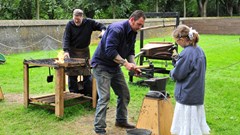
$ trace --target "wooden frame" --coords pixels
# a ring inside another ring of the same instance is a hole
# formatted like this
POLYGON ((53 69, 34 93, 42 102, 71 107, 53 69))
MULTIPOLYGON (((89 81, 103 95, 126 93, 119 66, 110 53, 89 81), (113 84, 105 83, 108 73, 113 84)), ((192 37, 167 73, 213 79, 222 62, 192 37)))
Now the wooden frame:
POLYGON ((58 117, 63 117, 64 113, 64 100, 67 100, 82 97, 88 101, 92 101, 92 107, 95 108, 96 108, 97 98, 96 86, 96 82, 94 78, 93 77, 92 90, 92 97, 88 97, 81 94, 79 94, 67 92, 65 90, 66 85, 65 84, 65 73, 64 68, 65 70, 66 65, 59 66, 53 65, 55 66, 47 65, 41 65, 25 61, 24 62, 23 71, 24 76, 23 80, 24 86, 24 105, 26 108, 30 105, 28 104, 45 104, 56 107, 55 108, 55 115, 58 117), (55 71, 55 93, 53 94, 37 97, 33 98, 29 96, 29 90, 30 92, 29 85, 29 68, 35 68, 38 67, 54 67, 55 71))

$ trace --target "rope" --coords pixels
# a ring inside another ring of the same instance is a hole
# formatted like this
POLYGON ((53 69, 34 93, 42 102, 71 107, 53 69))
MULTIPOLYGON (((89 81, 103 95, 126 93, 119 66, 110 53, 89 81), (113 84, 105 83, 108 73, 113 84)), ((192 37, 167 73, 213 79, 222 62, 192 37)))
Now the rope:
POLYGON ((214 71, 226 69, 235 65, 236 65, 240 64, 240 61, 238 61, 238 62, 230 64, 224 67, 211 70, 210 69, 211 72, 214 71))
MULTIPOLYGON (((62 43, 60 40, 56 39, 53 37, 49 35, 47 35, 41 39, 37 42, 31 45, 23 47, 11 47, 2 43, 0 43, 1 46, 11 49, 26 49, 34 46, 38 44, 42 41, 47 38, 49 38, 59 43, 62 43)), ((47 45, 51 48, 50 49, 56 50, 54 49, 49 45, 47 45)))

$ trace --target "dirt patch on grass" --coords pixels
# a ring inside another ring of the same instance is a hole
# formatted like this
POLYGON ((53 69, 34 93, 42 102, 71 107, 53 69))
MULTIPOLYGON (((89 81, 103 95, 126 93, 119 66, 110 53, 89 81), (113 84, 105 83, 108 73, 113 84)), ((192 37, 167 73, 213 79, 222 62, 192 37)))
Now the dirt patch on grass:
POLYGON ((11 94, 7 93, 9 94, 4 94, 4 100, 7 102, 12 103, 16 103, 23 104, 23 94, 11 94))
MULTIPOLYGON (((74 122, 66 123, 65 128, 64 130, 68 131, 69 129, 73 130, 73 133, 84 135, 95 135, 93 124, 94 122, 94 114, 90 114, 92 115, 89 115, 82 117, 74 122)), ((106 131, 107 129, 107 135, 126 135, 126 129, 117 127, 115 125, 115 109, 113 108, 109 108, 107 112, 107 116, 106 120, 107 126, 106 131)))
MULTIPOLYGON (((71 133, 85 135, 95 135, 95 133, 93 129, 94 117, 94 113, 92 114, 88 114, 85 116, 83 116, 76 120, 64 123, 63 130, 67 132, 65 133, 71 133)), ((115 125, 115 117, 116 111, 114 107, 110 107, 107 111, 107 116, 106 120, 107 126, 106 131, 107 129, 107 135, 126 135, 126 129, 117 127, 115 125)), ((5 102, 12 104, 23 104, 23 94, 11 94, 7 93, 9 94, 4 94, 4 98, 5 102)), ((132 124, 133 119, 129 118, 129 120, 132 124)))

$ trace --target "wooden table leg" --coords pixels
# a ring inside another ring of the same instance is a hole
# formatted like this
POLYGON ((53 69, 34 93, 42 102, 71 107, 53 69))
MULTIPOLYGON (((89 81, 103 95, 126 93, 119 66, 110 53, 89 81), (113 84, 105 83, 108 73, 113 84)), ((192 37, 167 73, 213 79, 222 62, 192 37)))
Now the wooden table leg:
POLYGON ((24 64, 24 68, 23 66, 24 70, 24 83, 23 81, 24 85, 24 106, 27 107, 28 107, 29 103, 29 65, 28 64, 24 64))
POLYGON ((92 81, 92 107, 95 108, 96 108, 97 100, 97 91, 96 84, 96 80, 93 76, 92 81))
POLYGON ((66 82, 65 84, 66 81, 65 70, 62 77, 63 79, 63 91, 66 91, 66 82))
POLYGON ((64 69, 63 67, 58 67, 60 68, 55 68, 56 73, 55 84, 55 115, 58 117, 63 117, 64 111, 64 95, 63 93, 65 84, 64 69))

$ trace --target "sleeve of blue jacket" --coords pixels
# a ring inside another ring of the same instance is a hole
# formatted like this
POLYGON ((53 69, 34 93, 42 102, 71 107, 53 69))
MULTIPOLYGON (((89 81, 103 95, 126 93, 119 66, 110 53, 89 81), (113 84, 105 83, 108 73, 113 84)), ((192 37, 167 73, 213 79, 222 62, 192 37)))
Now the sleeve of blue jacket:
POLYGON ((186 58, 190 56, 183 55, 178 57, 180 58, 177 61, 174 69, 170 71, 170 75, 173 80, 180 81, 185 79, 192 70, 193 68, 192 61, 193 60, 186 58))
POLYGON ((121 38, 120 33, 121 33, 119 29, 115 28, 114 28, 110 30, 107 37, 105 47, 106 56, 110 58, 111 59, 113 59, 119 54, 117 50, 120 44, 120 40, 121 38))

